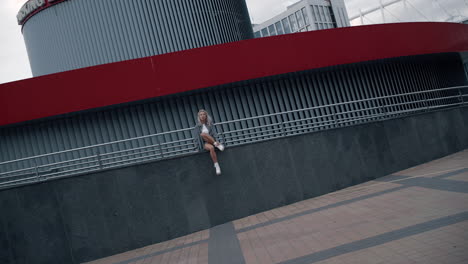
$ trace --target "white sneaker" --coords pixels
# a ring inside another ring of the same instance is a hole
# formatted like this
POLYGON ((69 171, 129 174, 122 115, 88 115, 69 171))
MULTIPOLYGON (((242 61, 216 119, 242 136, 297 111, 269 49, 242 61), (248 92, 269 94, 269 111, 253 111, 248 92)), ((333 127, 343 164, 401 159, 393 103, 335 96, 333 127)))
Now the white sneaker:
POLYGON ((216 175, 221 175, 221 171, 220 167, 218 163, 215 163, 214 166, 216 171, 216 175))
POLYGON ((221 151, 224 151, 225 148, 224 145, 218 142, 217 143, 215 146, 217 148, 221 151))

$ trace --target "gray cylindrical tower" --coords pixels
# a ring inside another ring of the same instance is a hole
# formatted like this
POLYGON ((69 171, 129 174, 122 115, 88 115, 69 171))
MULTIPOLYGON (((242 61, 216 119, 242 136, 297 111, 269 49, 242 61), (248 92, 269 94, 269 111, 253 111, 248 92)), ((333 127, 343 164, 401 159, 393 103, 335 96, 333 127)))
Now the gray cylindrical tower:
POLYGON ((246 4, 244 0, 117 0, 29 0, 18 14, 18 23, 23 25, 23 32, 33 75, 37 76, 91 66, 194 48, 253 38, 253 34, 246 4))

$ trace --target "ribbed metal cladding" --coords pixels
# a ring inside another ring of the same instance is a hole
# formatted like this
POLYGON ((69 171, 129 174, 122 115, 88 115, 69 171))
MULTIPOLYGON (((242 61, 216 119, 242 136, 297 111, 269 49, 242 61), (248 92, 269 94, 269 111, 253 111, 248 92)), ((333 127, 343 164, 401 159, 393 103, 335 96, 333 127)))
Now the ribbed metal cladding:
POLYGON ((33 75, 37 76, 107 63, 138 58, 188 49, 254 38, 247 7, 244 0, 87 0, 70 0, 55 5, 40 12, 27 21, 23 27, 23 33, 28 53, 33 75))
MULTIPOLYGON (((215 122, 219 122, 342 102, 347 102, 361 99, 463 85, 467 83, 463 65, 458 54, 440 54, 390 59, 327 68, 287 74, 241 82, 208 88, 187 94, 181 94, 109 109, 86 113, 80 113, 59 119, 40 121, 31 124, 0 128, 0 161, 5 161, 124 139, 191 127, 195 125, 196 115, 199 109, 207 109, 212 115, 215 122)), ((328 114, 330 110, 312 110, 308 113, 292 114, 286 118, 291 120, 328 114)), ((147 139, 136 143, 125 143, 102 151, 118 151, 125 148, 143 146, 152 143, 147 139)), ((362 103, 335 109, 336 113, 374 107, 372 103, 362 103)), ((247 121, 243 124, 238 124, 222 127, 224 131, 262 125, 255 122, 269 122, 268 121, 247 121)), ((406 100, 418 100, 431 99, 422 95, 416 95, 411 98, 388 99, 386 105, 402 103, 406 100)), ((38 165, 62 161, 57 154, 53 160, 37 160, 38 165)), ((165 142, 192 136, 187 133, 172 137, 166 136, 165 142)), ((422 106, 412 105, 392 107, 389 111, 403 110, 422 106)), ((356 113, 348 113, 346 117, 354 117, 356 113)), ((10 170, 18 168, 0 168, 0 170, 10 170)), ((269 120, 273 123, 287 120, 269 120)), ((32 166, 35 164, 24 164, 24 166, 32 166)), ((82 153, 90 156, 94 153, 82 153)))

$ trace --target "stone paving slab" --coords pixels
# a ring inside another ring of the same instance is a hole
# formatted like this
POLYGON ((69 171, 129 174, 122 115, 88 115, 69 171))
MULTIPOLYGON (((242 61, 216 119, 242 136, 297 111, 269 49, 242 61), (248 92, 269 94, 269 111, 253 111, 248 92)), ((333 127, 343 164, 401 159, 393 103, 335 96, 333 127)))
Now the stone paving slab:
POLYGON ((288 264, 311 263, 329 264, 350 263, 468 263, 468 149, 461 152, 375 180, 351 187, 332 193, 236 220, 207 230, 88 263, 97 264, 204 263, 216 264, 221 263, 244 263, 253 264, 276 263, 288 264))

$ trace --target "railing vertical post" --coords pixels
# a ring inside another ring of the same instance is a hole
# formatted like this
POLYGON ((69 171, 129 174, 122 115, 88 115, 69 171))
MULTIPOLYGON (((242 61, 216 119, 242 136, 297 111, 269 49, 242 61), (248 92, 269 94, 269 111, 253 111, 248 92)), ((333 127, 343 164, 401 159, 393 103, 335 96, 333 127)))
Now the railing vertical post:
POLYGON ((333 115, 333 122, 335 126, 336 128, 338 123, 337 120, 337 116, 336 112, 335 107, 333 107, 331 108, 333 115))
POLYGON ((101 156, 99 150, 97 150, 97 154, 96 154, 99 167, 99 169, 101 169, 102 171, 103 167, 101 156))
POLYGON ((385 100, 381 99, 379 99, 379 103, 380 101, 381 103, 380 102, 381 108, 383 112, 383 115, 384 119, 387 118, 388 114, 387 107, 385 103, 385 100))
POLYGON ((161 144, 161 142, 158 138, 157 136, 158 146, 159 149, 161 154, 161 158, 164 158, 164 155, 163 150, 161 144))
POLYGON ((286 136, 286 131, 285 130, 284 123, 282 120, 280 124, 281 132, 281 133, 283 137, 286 136))
POLYGON ((460 87, 458 90, 459 91, 459 95, 461 104, 464 104, 464 100, 463 95, 460 87))
POLYGON ((33 159, 34 169, 35 167, 35 172, 36 180, 39 181, 40 179, 38 169, 37 163, 36 159, 33 159))

